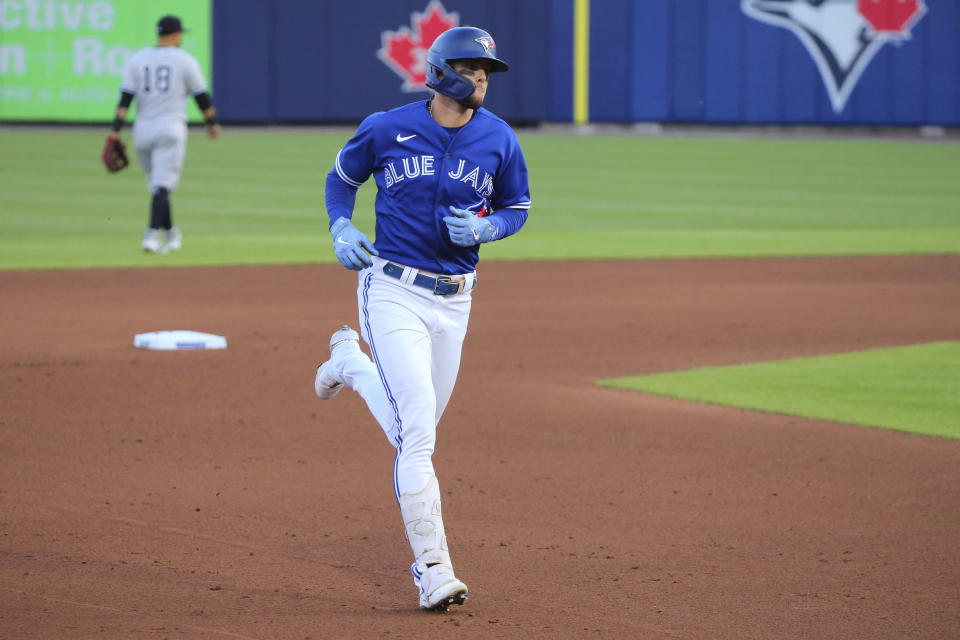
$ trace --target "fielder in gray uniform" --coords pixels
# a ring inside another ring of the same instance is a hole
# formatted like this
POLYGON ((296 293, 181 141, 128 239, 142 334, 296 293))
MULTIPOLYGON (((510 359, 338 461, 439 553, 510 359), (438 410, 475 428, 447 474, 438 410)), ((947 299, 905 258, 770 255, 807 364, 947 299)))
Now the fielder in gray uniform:
POLYGON ((150 220, 141 244, 142 250, 153 253, 164 253, 182 248, 182 233, 172 222, 170 194, 177 186, 186 151, 187 131, 187 100, 191 94, 205 117, 208 138, 216 139, 221 130, 215 116, 215 108, 199 65, 194 57, 181 49, 184 31, 179 17, 168 15, 157 21, 157 46, 140 50, 129 59, 124 69, 120 98, 116 111, 112 136, 118 138, 133 99, 137 99, 137 111, 133 127, 134 146, 140 163, 146 174, 151 195, 150 220))

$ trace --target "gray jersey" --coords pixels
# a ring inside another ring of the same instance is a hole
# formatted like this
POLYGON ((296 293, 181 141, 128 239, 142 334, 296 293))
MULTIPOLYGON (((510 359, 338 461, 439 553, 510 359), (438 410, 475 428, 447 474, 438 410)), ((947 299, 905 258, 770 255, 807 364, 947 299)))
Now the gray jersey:
POLYGON ((187 118, 187 103, 189 97, 207 91, 206 83, 198 63, 194 57, 177 46, 151 47, 140 50, 129 59, 124 70, 121 90, 134 95, 137 103, 136 123, 140 124, 142 120, 176 119, 185 123, 187 118))

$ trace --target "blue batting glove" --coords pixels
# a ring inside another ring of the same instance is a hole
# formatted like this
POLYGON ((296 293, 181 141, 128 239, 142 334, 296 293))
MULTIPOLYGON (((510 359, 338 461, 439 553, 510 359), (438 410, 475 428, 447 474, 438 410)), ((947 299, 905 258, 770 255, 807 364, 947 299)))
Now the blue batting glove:
POLYGON ((340 217, 331 225, 330 230, 333 237, 333 246, 337 259, 346 268, 359 271, 366 267, 372 266, 372 260, 368 254, 379 255, 377 250, 366 236, 354 226, 348 218, 340 217))
POLYGON ((458 246, 468 247, 495 240, 499 231, 491 222, 478 216, 470 211, 450 206, 450 210, 453 215, 444 217, 442 221, 446 223, 451 241, 458 246))

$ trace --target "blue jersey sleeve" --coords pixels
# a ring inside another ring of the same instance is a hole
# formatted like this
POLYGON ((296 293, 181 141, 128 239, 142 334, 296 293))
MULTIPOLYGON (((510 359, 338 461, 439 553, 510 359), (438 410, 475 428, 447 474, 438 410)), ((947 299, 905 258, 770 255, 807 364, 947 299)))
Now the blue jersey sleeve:
POLYGON ((330 225, 340 217, 351 219, 356 200, 357 188, 343 181, 334 167, 327 176, 325 187, 325 201, 330 225))
POLYGON ((515 135, 510 135, 503 163, 500 168, 496 177, 496 190, 492 204, 495 211, 503 208, 529 209, 531 203, 528 179, 528 172, 525 160, 518 141, 515 135))
POLYGON ((330 224, 340 217, 352 218, 357 190, 370 176, 376 163, 374 124, 379 113, 375 113, 365 119, 360 125, 356 133, 337 154, 333 168, 327 176, 325 188, 325 201, 330 224))
POLYGON ((377 159, 376 154, 375 125, 377 118, 383 112, 378 112, 367 117, 360 125, 356 133, 337 154, 334 169, 341 180, 351 186, 357 188, 368 179, 375 168, 377 159))
POLYGON ((505 208, 495 212, 485 218, 497 229, 496 239, 499 240, 511 235, 520 230, 526 221, 528 216, 528 211, 525 209, 505 208))
POLYGON ((488 219, 498 230, 498 240, 518 232, 526 221, 531 203, 527 166, 518 140, 511 131, 504 160, 496 178, 496 189, 492 205, 494 213, 488 219))

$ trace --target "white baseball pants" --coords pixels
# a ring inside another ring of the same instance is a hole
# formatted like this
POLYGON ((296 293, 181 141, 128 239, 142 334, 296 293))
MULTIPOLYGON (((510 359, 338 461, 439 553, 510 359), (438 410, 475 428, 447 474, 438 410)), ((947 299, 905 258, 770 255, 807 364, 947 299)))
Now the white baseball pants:
POLYGON ((401 495, 420 493, 435 474, 432 462, 438 424, 450 398, 456 381, 472 301, 471 293, 476 281, 473 275, 468 277, 468 285, 462 293, 446 296, 435 295, 433 291, 411 284, 417 270, 406 268, 400 280, 384 274, 382 268, 384 261, 374 256, 374 266, 359 272, 358 302, 361 333, 370 349, 373 360, 352 357, 344 366, 342 377, 347 385, 364 398, 371 412, 396 450, 394 469, 394 489, 399 502, 401 495))
POLYGON ((146 175, 150 193, 155 193, 158 188, 162 187, 172 192, 178 185, 186 151, 187 135, 186 123, 178 119, 162 119, 150 120, 134 119, 133 140, 139 161, 146 175))

